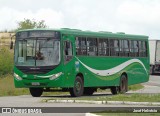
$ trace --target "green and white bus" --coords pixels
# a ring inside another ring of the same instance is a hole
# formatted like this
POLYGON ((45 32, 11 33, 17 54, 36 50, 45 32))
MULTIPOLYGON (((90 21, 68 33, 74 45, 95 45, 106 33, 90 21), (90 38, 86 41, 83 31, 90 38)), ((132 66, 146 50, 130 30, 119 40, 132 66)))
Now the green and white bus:
POLYGON ((63 28, 61 29, 38 29, 22 30, 17 32, 16 35, 14 58, 14 82, 16 88, 29 88, 30 92, 33 97, 40 97, 44 91, 52 91, 56 89, 54 88, 62 89, 62 91, 69 91, 72 96, 76 97, 84 95, 92 95, 98 88, 105 89, 111 89, 112 94, 123 93, 127 92, 129 84, 130 85, 146 82, 149 80, 149 55, 148 36, 126 34, 121 32, 117 33, 108 32, 102 31, 99 32, 83 31, 76 29, 63 28))

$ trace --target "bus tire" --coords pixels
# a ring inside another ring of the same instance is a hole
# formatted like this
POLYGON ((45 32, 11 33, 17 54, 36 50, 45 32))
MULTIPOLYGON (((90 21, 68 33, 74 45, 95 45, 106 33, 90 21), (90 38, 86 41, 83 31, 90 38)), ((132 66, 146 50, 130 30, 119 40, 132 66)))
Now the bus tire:
POLYGON ((119 93, 119 86, 114 86, 110 88, 112 94, 115 95, 119 93))
POLYGON ((70 95, 73 97, 78 97, 83 95, 84 87, 83 81, 81 77, 79 76, 77 76, 74 83, 74 87, 72 88, 70 88, 70 95))
POLYGON ((123 94, 127 92, 128 90, 128 83, 126 75, 123 74, 121 77, 120 81, 120 85, 119 89, 121 94, 123 94))
POLYGON ((82 94, 87 95, 94 95, 92 94, 96 91, 95 90, 94 88, 87 87, 89 88, 84 88, 84 93, 82 94))
POLYGON ((41 96, 43 92, 43 88, 29 88, 30 92, 30 94, 34 97, 40 97, 41 96))

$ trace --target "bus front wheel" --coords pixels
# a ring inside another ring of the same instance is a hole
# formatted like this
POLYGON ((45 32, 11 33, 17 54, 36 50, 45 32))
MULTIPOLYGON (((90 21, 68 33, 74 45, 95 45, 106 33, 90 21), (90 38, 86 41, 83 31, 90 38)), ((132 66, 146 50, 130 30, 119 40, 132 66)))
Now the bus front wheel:
POLYGON ((30 92, 33 97, 40 97, 42 94, 43 93, 43 89, 41 88, 29 88, 30 92))
POLYGON ((70 95, 73 97, 78 97, 83 95, 84 87, 83 88, 84 84, 83 86, 83 81, 81 77, 79 76, 77 76, 74 83, 74 87, 72 88, 70 88, 70 95))

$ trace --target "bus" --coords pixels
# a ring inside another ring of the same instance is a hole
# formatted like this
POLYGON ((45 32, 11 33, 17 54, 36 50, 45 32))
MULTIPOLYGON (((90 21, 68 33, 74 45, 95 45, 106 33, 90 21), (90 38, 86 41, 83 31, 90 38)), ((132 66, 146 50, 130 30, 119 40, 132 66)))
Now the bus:
POLYGON ((53 91, 57 89, 58 90, 66 91, 70 92, 70 96, 77 97, 84 95, 92 95, 98 88, 105 89, 110 89, 112 94, 124 93, 128 91, 128 86, 131 85, 146 82, 149 80, 149 71, 150 67, 149 62, 149 53, 148 36, 126 34, 122 32, 115 33, 102 31, 97 32, 77 30, 79 29, 60 28, 62 29, 35 29, 21 30, 16 32, 16 37, 14 49, 14 82, 16 88, 29 88, 30 94, 34 97, 39 97, 45 92, 53 91))

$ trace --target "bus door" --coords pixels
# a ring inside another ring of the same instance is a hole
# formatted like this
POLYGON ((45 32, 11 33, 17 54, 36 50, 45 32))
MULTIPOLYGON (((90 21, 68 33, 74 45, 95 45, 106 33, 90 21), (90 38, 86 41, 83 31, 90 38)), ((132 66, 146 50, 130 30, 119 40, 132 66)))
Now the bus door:
POLYGON ((64 56, 63 54, 64 58, 64 69, 65 81, 65 85, 71 87, 69 86, 73 85, 74 81, 74 77, 73 79, 74 73, 74 67, 73 52, 73 45, 71 41, 67 40, 63 42, 64 46, 63 44, 64 48, 63 50, 64 56))

